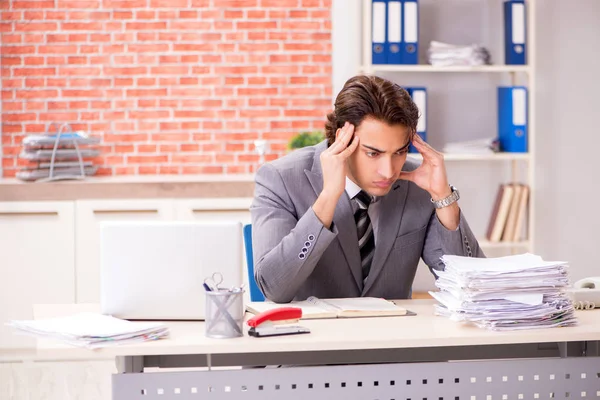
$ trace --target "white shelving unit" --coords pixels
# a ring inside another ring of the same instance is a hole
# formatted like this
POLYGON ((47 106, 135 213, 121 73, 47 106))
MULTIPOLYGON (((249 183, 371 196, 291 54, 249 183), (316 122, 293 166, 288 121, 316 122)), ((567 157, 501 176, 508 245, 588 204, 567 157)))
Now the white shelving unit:
MULTIPOLYGON (((483 154, 469 154, 451 153, 444 154, 444 161, 518 161, 520 160, 525 161, 529 161, 531 157, 531 153, 505 153, 483 154)), ((410 153, 409 156, 418 159, 422 159, 422 155, 414 153, 410 153)))
POLYGON ((477 240, 482 248, 489 249, 529 249, 531 245, 528 240, 524 241, 516 242, 491 242, 487 240, 477 240))
POLYGON ((444 67, 428 65, 362 65, 363 72, 367 73, 388 72, 434 72, 449 73, 466 72, 471 73, 475 72, 484 73, 493 73, 497 72, 506 73, 529 73, 530 69, 530 66, 510 65, 497 65, 475 66, 452 66, 444 67))
MULTIPOLYGON (((493 243, 480 237, 479 244, 484 249, 503 249, 515 253, 526 251, 533 252, 535 233, 535 181, 534 177, 536 130, 535 118, 536 102, 535 73, 535 46, 536 42, 535 33, 535 8, 534 0, 525 0, 526 6, 527 44, 527 65, 506 65, 464 66, 444 67, 420 64, 416 65, 372 65, 371 49, 372 43, 371 37, 372 0, 362 0, 362 64, 357 72, 370 74, 385 73, 389 74, 398 73, 449 74, 503 74, 509 77, 511 85, 524 84, 528 89, 528 153, 499 153, 486 155, 474 154, 445 154, 444 159, 448 162, 504 162, 511 171, 512 181, 519 181, 519 172, 523 166, 526 170, 526 182, 530 188, 528 206, 527 239, 520 242, 505 242, 493 243)), ((495 13, 495 18, 503 18, 502 8, 495 13)), ((425 52, 427 43, 420 42, 420 52, 425 52)), ((420 158, 420 154, 410 154, 410 157, 420 158)), ((419 30, 426 29, 419 21, 419 30)), ((495 0, 496 4, 501 4, 500 0, 495 0)), ((493 0, 480 0, 487 3, 493 0)))

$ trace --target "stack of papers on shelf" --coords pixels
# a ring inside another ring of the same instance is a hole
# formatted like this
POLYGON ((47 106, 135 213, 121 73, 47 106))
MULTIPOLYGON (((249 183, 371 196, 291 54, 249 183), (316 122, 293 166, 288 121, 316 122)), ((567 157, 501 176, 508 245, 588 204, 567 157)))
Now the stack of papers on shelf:
POLYGON ((129 344, 168 337, 169 332, 168 327, 162 323, 148 322, 133 322, 95 313, 80 313, 71 316, 65 317, 35 320, 12 321, 6 324, 26 333, 41 338, 57 339, 71 345, 92 349, 122 344, 129 344))
POLYGON ((566 291, 569 286, 567 262, 547 262, 537 255, 527 254, 495 258, 477 258, 445 255, 441 258, 445 265, 445 271, 435 271, 438 278, 435 285, 442 291, 429 293, 441 304, 436 305, 436 313, 454 320, 469 322, 481 327, 494 330, 510 330, 570 326, 577 323, 574 313, 574 307, 566 291))
MULTIPOLYGON (((61 130, 66 126, 67 132, 59 134, 51 134, 47 132, 43 134, 35 134, 25 137, 22 143, 23 147, 19 157, 22 161, 22 166, 16 175, 17 178, 26 181, 72 179, 81 179, 95 174, 99 168, 93 164, 92 158, 101 154, 98 148, 99 138, 89 137, 84 131, 73 132, 69 124, 62 124, 61 130)), ((49 126, 57 126, 53 124, 49 126)))
POLYGON ((475 154, 479 155, 481 154, 485 155, 492 154, 499 151, 499 143, 496 136, 495 137, 481 139, 447 143, 442 150, 444 153, 451 154, 475 154))
POLYGON ((428 60, 431 65, 438 66, 473 66, 490 64, 491 58, 488 50, 482 46, 476 45, 456 45, 435 41, 431 41, 428 51, 428 60))

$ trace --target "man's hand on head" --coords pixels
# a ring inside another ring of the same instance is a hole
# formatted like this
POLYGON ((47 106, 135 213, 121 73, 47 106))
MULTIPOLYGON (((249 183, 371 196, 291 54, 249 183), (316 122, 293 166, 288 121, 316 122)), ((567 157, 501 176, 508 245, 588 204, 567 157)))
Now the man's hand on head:
POLYGON ((336 131, 336 140, 329 148, 322 153, 320 157, 322 167, 323 181, 323 189, 312 208, 316 216, 327 229, 330 229, 338 200, 345 190, 345 185, 347 173, 347 159, 358 147, 359 140, 358 136, 354 135, 354 126, 346 121, 344 126, 336 131))
POLYGON ((337 200, 341 196, 345 189, 345 179, 347 175, 347 158, 358 148, 359 140, 358 136, 354 135, 354 125, 346 122, 344 126, 336 131, 336 140, 332 145, 321 154, 320 158, 322 167, 323 179, 323 192, 337 200))
POLYGON ((449 186, 446 171, 443 154, 435 150, 428 144, 416 133, 413 140, 414 146, 423 158, 423 162, 418 168, 413 171, 407 172, 403 171, 400 175, 400 179, 411 181, 421 188, 427 191, 434 200, 439 200, 444 198, 451 194, 451 190, 449 186))

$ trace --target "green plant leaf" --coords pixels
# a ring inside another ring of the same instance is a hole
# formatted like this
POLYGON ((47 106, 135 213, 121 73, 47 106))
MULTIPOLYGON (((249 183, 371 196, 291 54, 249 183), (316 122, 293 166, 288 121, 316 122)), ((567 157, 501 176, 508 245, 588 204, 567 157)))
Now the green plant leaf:
POLYGON ((289 149, 296 149, 317 144, 324 140, 324 134, 320 131, 315 131, 311 132, 307 131, 306 132, 302 132, 291 138, 288 144, 289 149))

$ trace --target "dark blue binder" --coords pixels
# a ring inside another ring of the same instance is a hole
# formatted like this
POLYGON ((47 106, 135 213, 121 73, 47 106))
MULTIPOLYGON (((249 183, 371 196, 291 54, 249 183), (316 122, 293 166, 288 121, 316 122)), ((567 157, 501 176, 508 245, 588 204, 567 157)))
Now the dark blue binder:
POLYGON ((419 7, 418 0, 402 0, 403 6, 402 16, 403 20, 402 26, 403 28, 403 32, 402 36, 403 40, 402 64, 418 64, 419 46, 418 38, 419 32, 419 7))
POLYGON ((504 2, 504 38, 505 64, 510 65, 525 65, 527 62, 527 47, 526 6, 523 0, 508 0, 504 2))
POLYGON ((528 96, 527 88, 523 86, 513 86, 509 87, 498 87, 498 136, 501 151, 508 152, 528 152, 528 143, 527 139, 528 135, 528 96))
POLYGON ((402 36, 403 34, 403 14, 402 10, 403 4, 401 0, 388 0, 387 5, 387 40, 386 44, 387 56, 387 64, 402 64, 403 62, 402 58, 403 44, 402 36))
MULTIPOLYGON (((427 91, 425 87, 404 87, 410 95, 419 110, 419 120, 417 126, 417 134, 425 141, 427 141, 427 91)), ((418 153, 417 149, 411 144, 409 147, 409 153, 418 153)))
POLYGON ((383 64, 387 64, 386 46, 387 16, 387 0, 372 0, 372 64, 376 65, 383 64))

